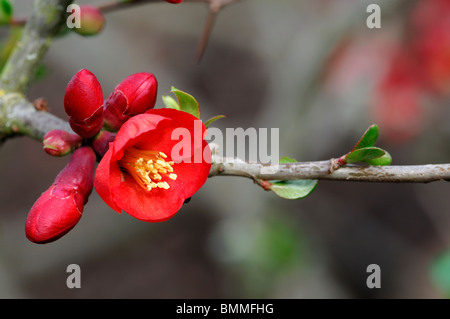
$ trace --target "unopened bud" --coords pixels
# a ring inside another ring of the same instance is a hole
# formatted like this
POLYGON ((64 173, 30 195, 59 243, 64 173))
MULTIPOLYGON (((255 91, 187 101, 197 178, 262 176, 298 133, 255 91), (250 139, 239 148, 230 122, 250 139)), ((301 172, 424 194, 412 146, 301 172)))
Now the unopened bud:
POLYGON ((51 242, 61 237, 71 230, 78 222, 81 218, 84 207, 93 188, 93 177, 96 160, 95 154, 91 147, 85 146, 75 150, 67 166, 59 173, 51 187, 40 196, 31 209, 27 217, 25 228, 26 235, 29 240, 36 243, 46 243, 51 242))
POLYGON ((153 108, 155 104, 158 86, 157 80, 153 74, 142 72, 131 75, 126 78, 118 85, 115 88, 111 94, 105 101, 105 127, 110 130, 116 131, 130 118, 138 114, 144 113, 148 110, 153 108))
POLYGON ((66 131, 62 130, 52 130, 47 133, 44 138, 43 143, 43 147, 46 152, 50 155, 55 156, 63 156, 68 154, 81 145, 82 139, 79 135, 70 133, 66 131))
POLYGON ((66 112, 69 117, 69 123, 74 132, 85 138, 89 138, 95 136, 100 130, 103 125, 103 94, 101 85, 93 73, 86 69, 82 69, 75 74, 69 82, 66 89, 64 99, 64 107, 66 112))
POLYGON ((99 157, 103 157, 108 150, 109 148, 109 143, 113 142, 115 138, 116 134, 116 133, 111 132, 107 131, 102 131, 93 139, 92 143, 92 147, 96 153, 99 157))
POLYGON ((90 36, 95 35, 101 32, 105 24, 105 19, 102 13, 97 7, 89 5, 80 5, 80 27, 72 29, 77 33, 84 36, 90 36))

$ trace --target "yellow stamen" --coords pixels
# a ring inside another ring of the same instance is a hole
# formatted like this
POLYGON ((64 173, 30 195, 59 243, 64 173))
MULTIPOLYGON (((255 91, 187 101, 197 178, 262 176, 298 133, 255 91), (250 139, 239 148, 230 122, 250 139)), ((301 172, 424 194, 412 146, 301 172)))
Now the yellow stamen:
POLYGON ((177 180, 177 175, 173 173, 173 169, 174 161, 166 161, 167 155, 162 152, 145 150, 142 150, 132 147, 125 151, 124 155, 120 161, 119 164, 122 169, 133 177, 139 185, 148 191, 152 190, 154 188, 169 189, 170 185, 166 181, 162 181, 165 176, 171 180, 177 180))

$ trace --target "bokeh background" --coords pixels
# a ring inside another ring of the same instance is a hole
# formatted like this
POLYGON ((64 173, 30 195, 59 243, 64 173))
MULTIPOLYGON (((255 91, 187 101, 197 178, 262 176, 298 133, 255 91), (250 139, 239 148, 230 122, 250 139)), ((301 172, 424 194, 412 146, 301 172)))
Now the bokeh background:
MULTIPOLYGON (((296 201, 286 201, 242 178, 224 177, 210 178, 205 185, 175 217, 164 223, 152 224, 139 221, 124 213, 119 215, 106 206, 94 191, 77 226, 60 240, 46 245, 33 244, 26 239, 24 229, 26 215, 36 199, 52 182, 69 158, 52 158, 43 151, 40 143, 25 137, 10 139, 0 147, 0 298, 444 298, 449 296, 450 267, 446 266, 445 256, 450 240, 450 184, 443 182, 424 184, 379 184, 321 181, 310 197, 296 201), (366 269, 371 263, 381 266, 381 289, 368 289, 366 269), (81 268, 81 289, 67 289, 68 264, 78 264, 81 268)), ((450 162, 450 116, 450 1, 440 0, 339 0, 242 0, 227 7, 219 14, 202 61, 195 61, 195 51, 208 12, 204 3, 150 4, 107 14, 107 23, 100 36, 84 37, 71 33, 55 40, 44 60, 43 74, 27 93, 30 100, 45 96, 51 112, 65 119, 62 103, 66 84, 79 69, 86 68, 95 73, 102 85, 106 97, 121 80, 132 73, 144 71, 154 73, 159 81, 158 106, 162 105, 161 95, 170 94, 171 85, 192 94, 199 101, 203 119, 222 113, 228 117, 214 123, 218 128, 280 128, 280 153, 303 161, 330 159, 347 152, 370 124, 377 123, 381 131, 378 145, 390 152, 396 165, 450 162), (372 3, 381 5, 381 29, 368 29, 366 7, 372 3)), ((17 17, 26 17, 31 9, 31 1, 15 0, 17 17)), ((7 40, 7 30, 3 26, 0 32, 2 42, 7 40)), ((105 1, 76 1, 99 4, 105 1)))

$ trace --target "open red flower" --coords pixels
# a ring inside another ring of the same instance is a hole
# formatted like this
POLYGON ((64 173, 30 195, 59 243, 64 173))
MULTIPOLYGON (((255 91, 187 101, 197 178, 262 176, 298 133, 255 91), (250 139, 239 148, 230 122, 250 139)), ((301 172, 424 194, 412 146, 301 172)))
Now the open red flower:
POLYGON ((190 114, 185 112, 172 109, 152 109, 145 113, 133 117, 123 124, 97 168, 94 182, 97 192, 110 207, 119 213, 123 210, 137 219, 152 222, 164 221, 172 217, 180 209, 184 202, 200 189, 206 181, 210 170, 211 162, 211 154, 208 144, 204 139, 206 129, 202 122, 190 114))

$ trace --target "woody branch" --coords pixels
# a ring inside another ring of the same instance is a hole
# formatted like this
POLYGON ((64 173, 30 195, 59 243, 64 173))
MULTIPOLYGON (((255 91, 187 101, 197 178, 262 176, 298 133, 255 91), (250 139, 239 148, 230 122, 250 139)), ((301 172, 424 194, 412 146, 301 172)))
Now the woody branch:
MULTIPOLYGON (((47 132, 57 129, 61 129, 71 132, 69 123, 45 111, 39 111, 35 108, 33 103, 26 99, 25 94, 38 66, 49 47, 52 39, 58 32, 65 22, 66 15, 65 8, 73 1, 69 0, 36 0, 31 15, 27 21, 19 43, 8 60, 0 77, 0 141, 19 135, 24 135, 41 142, 47 132)), ((437 164, 406 166, 353 166, 349 165, 333 170, 333 160, 294 163, 275 165, 267 165, 259 163, 248 163, 238 159, 233 159, 214 157, 209 177, 220 176, 234 176, 245 177, 255 180, 284 180, 307 179, 332 180, 339 181, 424 183, 445 180, 450 180, 450 164, 437 164)), ((224 4, 234 2, 225 0, 224 4)))

